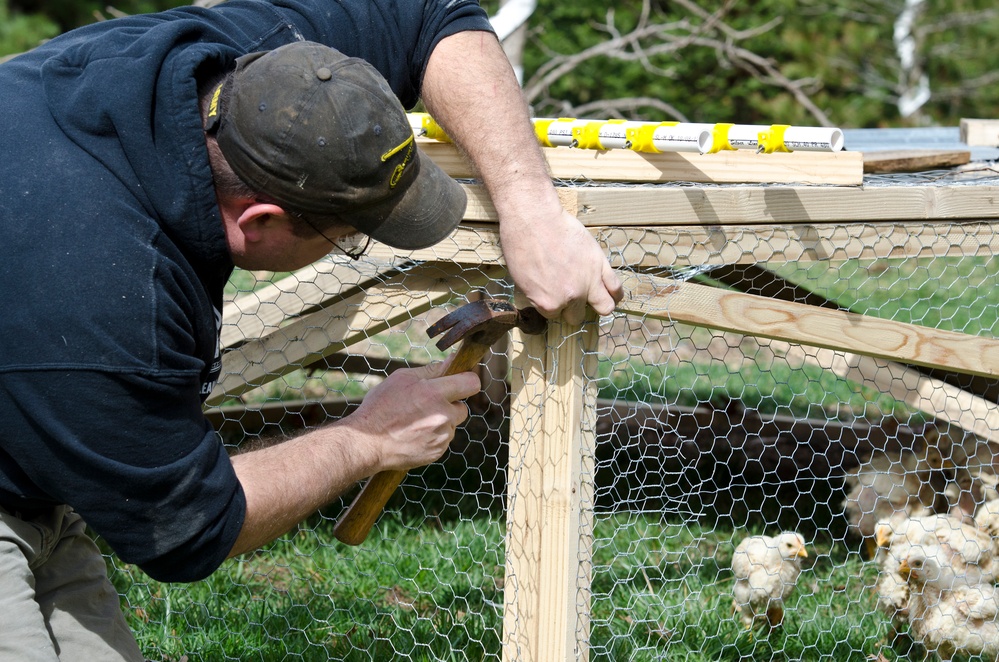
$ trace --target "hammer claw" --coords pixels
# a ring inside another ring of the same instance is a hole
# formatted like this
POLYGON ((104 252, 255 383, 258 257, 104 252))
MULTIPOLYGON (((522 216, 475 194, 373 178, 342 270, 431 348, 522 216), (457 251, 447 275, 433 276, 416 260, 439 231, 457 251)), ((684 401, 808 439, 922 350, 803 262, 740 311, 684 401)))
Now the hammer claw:
POLYGON ((518 310, 507 302, 495 299, 481 299, 463 306, 446 315, 428 328, 427 332, 429 337, 434 337, 446 331, 448 332, 437 342, 437 347, 443 350, 490 323, 494 327, 497 323, 512 328, 518 321, 518 310))
MULTIPOLYGON (((464 324, 455 323, 437 342, 436 345, 440 350, 444 350, 451 346, 463 337, 465 336, 468 329, 464 324)), ((433 337, 437 334, 431 333, 428 331, 428 336, 433 337)))

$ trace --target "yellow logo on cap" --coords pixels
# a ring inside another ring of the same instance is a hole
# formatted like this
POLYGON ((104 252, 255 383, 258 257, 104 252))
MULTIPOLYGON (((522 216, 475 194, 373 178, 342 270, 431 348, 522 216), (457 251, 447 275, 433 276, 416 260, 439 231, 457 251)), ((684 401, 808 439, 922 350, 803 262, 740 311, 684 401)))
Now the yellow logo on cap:
POLYGON ((224 85, 224 81, 216 87, 216 88, 212 96, 208 113, 208 118, 212 118, 216 116, 218 112, 219 99, 224 85))
POLYGON ((403 162, 396 166, 389 182, 390 188, 395 188, 402 176, 404 170, 410 161, 412 157, 414 145, 414 136, 411 135, 399 145, 381 156, 381 161, 384 162, 408 146, 403 162))

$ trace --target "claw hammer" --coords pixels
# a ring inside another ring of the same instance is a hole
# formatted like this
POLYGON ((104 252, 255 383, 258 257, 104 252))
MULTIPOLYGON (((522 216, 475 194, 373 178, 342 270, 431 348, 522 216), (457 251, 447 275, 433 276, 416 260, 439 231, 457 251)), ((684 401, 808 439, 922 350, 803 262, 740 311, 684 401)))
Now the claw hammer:
MULTIPOLYGON (((546 319, 534 308, 518 309, 504 301, 496 299, 482 299, 462 306, 450 313, 428 328, 428 336, 432 338, 447 331, 436 344, 439 349, 446 349, 461 340, 462 344, 455 353, 443 376, 453 375, 474 369, 497 340, 515 327, 528 334, 541 334, 546 328, 546 319)), ((344 544, 359 545, 364 541, 389 499, 408 473, 400 470, 387 470, 374 475, 367 482, 334 527, 334 536, 344 544)))

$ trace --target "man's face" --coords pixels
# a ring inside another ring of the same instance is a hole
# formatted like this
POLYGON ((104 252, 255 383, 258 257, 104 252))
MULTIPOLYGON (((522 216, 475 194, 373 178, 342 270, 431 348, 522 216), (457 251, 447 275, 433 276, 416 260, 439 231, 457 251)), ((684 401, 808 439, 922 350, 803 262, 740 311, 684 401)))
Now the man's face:
POLYGON ((246 245, 243 251, 233 253, 233 261, 236 266, 246 270, 293 271, 309 265, 331 253, 342 254, 342 250, 336 246, 348 249, 360 239, 362 244, 364 237, 351 228, 343 227, 330 229, 323 234, 313 230, 295 232, 294 224, 298 222, 286 216, 277 220, 284 221, 270 224, 265 240, 246 245))

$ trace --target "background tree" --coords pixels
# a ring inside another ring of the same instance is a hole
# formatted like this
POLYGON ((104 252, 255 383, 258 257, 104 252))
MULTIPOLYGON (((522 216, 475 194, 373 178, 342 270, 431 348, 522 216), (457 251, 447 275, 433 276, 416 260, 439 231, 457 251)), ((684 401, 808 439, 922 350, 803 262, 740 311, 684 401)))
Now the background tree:
POLYGON ((12 9, 9 5, 8 0, 0 0, 0 60, 7 56, 25 51, 33 47, 45 39, 51 38, 60 32, 60 27, 52 20, 43 14, 28 14, 12 9))
POLYGON ((767 123, 832 124, 849 127, 894 126, 932 124, 955 125, 961 117, 994 117, 999 95, 992 84, 999 75, 999 56, 991 46, 999 36, 999 11, 990 0, 945 0, 931 4, 918 0, 760 0, 750 3, 732 0, 629 0, 618 2, 539 0, 524 56, 526 92, 538 115, 767 123))
MULTIPOLYGON (((784 123, 850 127, 956 125, 962 117, 995 117, 999 102, 999 9, 992 0, 753 0, 575 0, 515 0, 537 5, 525 28, 514 34, 522 43, 505 43, 512 59, 522 59, 525 92, 537 115, 751 123, 784 123)), ((191 4, 191 0, 116 0, 113 8, 98 0, 0 0, 0 56, 22 52, 67 29, 115 15, 138 13, 191 4)), ((497 13, 502 0, 481 0, 491 15, 497 13)), ((195 0, 192 4, 211 5, 220 0, 195 0)))

